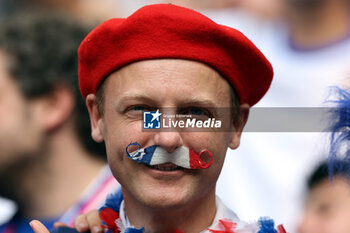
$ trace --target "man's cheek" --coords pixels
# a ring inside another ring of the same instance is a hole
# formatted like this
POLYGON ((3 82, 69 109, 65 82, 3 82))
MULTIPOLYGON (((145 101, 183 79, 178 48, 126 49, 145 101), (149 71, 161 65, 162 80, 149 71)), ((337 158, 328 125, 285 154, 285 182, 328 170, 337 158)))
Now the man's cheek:
POLYGON ((108 162, 110 166, 114 166, 121 165, 123 162, 125 155, 125 150, 120 149, 123 147, 118 143, 118 138, 114 139, 108 138, 109 139, 105 140, 106 150, 108 161, 108 162))
POLYGON ((124 155, 119 152, 115 150, 111 150, 109 151, 107 150, 108 155, 107 157, 109 166, 115 178, 120 182, 123 177, 128 176, 128 174, 132 174, 132 170, 130 166, 128 163, 127 159, 124 155))

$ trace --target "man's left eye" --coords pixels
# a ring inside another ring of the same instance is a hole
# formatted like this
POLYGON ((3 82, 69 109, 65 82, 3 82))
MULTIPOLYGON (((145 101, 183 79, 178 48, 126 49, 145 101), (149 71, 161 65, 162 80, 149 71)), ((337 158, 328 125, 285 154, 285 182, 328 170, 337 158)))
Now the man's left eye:
POLYGON ((190 107, 188 108, 182 109, 180 112, 180 114, 187 114, 191 115, 196 116, 208 115, 206 111, 204 109, 197 107, 190 107))
POLYGON ((189 114, 195 115, 200 116, 198 115, 203 115, 204 113, 204 111, 202 109, 193 107, 194 108, 190 108, 189 110, 189 114))

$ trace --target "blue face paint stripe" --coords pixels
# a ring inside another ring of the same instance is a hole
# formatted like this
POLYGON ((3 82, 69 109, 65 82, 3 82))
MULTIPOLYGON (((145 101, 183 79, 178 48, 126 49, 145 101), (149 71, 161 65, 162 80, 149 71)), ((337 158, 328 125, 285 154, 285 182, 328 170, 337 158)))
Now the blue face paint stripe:
POLYGON ((136 142, 132 143, 130 143, 126 148, 126 153, 128 157, 129 158, 140 163, 147 164, 149 165, 152 159, 153 155, 155 151, 158 146, 157 145, 153 145, 149 147, 142 149, 140 144, 136 142), (138 148, 136 151, 136 155, 134 155, 132 156, 130 152, 129 151, 129 147, 131 146, 137 146, 138 148))
POLYGON ((153 145, 153 146, 148 147, 144 149, 145 154, 143 160, 141 161, 143 161, 147 164, 149 165, 151 162, 153 155, 155 151, 158 146, 157 145, 153 145))

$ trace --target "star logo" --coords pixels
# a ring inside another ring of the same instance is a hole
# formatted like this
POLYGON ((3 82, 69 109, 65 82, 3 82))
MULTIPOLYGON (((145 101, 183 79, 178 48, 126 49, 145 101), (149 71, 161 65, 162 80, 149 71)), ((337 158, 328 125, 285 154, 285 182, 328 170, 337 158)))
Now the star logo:
POLYGON ((159 108, 156 112, 151 114, 153 117, 151 121, 152 122, 155 120, 159 121, 159 116, 161 116, 161 113, 159 113, 159 108))

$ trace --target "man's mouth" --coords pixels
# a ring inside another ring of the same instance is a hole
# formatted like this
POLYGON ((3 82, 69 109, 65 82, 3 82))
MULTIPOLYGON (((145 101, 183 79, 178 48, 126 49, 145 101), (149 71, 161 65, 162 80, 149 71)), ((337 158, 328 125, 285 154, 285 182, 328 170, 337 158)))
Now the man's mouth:
POLYGON ((151 165, 145 165, 148 167, 152 169, 158 170, 161 171, 173 171, 183 169, 183 168, 174 164, 170 163, 163 163, 165 164, 151 165))

